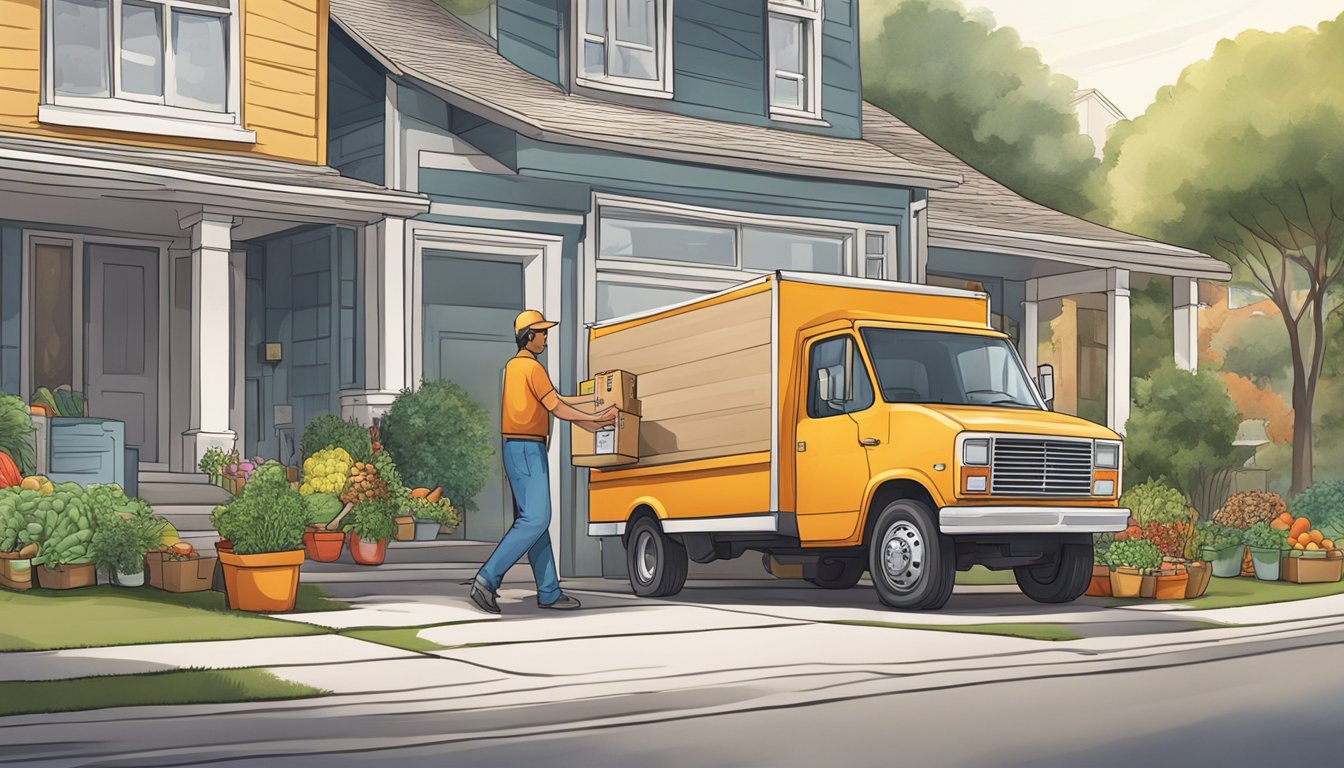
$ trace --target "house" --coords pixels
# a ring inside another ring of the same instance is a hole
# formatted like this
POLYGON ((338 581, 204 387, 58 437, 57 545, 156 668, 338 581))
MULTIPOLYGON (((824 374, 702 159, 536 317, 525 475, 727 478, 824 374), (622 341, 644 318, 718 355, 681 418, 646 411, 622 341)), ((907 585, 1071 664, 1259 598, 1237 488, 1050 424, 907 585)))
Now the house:
MULTIPOLYGON (((68 0, 0 0, 0 12, 18 11, 19 31, 0 26, 0 49, 28 51, 0 76, 29 89, 0 95, 0 220, 4 220, 3 386, 16 392, 61 379, 118 392, 97 401, 96 412, 140 423, 139 403, 155 404, 136 433, 143 464, 188 472, 204 445, 234 443, 247 452, 289 459, 306 420, 328 411, 367 421, 386 410, 398 392, 428 377, 459 383, 497 419, 501 363, 514 352, 511 317, 528 306, 562 322, 543 363, 564 391, 585 376, 585 324, 719 290, 767 270, 796 269, 889 280, 975 283, 991 294, 996 314, 1033 364, 1053 301, 1065 296, 1108 344, 1076 367, 1111 398, 1098 420, 1122 426, 1127 396, 1129 274, 1149 270, 1185 281, 1225 278, 1226 268, 1208 257, 1096 227, 1025 201, 986 179, 860 97, 858 3, 851 0, 493 0, 332 0, 311 5, 238 0, 211 7, 233 33, 196 46, 181 68, 164 49, 164 73, 190 72, 194 88, 224 60, 227 85, 196 94, 190 110, 214 103, 207 128, 179 128, 181 106, 135 100, 123 82, 146 60, 135 47, 120 58, 120 79, 87 75, 90 21, 69 47, 41 43, 63 32, 68 0), (107 311, 111 284, 131 296, 140 274, 161 302, 154 315, 107 311), (114 98, 82 95, 68 107, 41 88, 79 70, 81 90, 125 94, 114 98), (116 121, 83 115, 97 97, 117 104, 116 121), (156 325, 159 337, 129 352, 120 340, 156 325), (74 312, 50 311, 46 296, 70 297, 74 312), (62 124, 67 109, 96 126, 62 124)), ((556 549, 566 576, 624 571, 619 544, 586 537, 586 474, 569 468, 566 433, 551 442, 556 549)), ((512 519, 504 480, 494 476, 462 528, 467 539, 496 540, 512 519)))
POLYGON ((1110 131, 1118 122, 1127 119, 1123 112, 1099 91, 1095 89, 1083 89, 1075 92, 1071 104, 1078 118, 1081 132, 1092 139, 1095 150, 1095 156, 1099 159, 1103 158, 1105 145, 1108 139, 1110 131))

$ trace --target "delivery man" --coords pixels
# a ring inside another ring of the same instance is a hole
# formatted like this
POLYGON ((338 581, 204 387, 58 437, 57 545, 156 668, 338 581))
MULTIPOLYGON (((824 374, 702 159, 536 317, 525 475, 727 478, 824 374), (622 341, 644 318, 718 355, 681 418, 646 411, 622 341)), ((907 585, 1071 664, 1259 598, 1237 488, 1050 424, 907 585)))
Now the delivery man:
POLYGON ((514 329, 518 351, 504 368, 501 427, 503 462, 515 505, 515 520, 473 581, 470 595, 474 603, 485 612, 500 614, 496 594, 508 569, 527 553, 536 584, 538 606, 544 608, 567 610, 579 608, 579 601, 560 592, 548 530, 552 513, 546 448, 549 435, 550 414, 593 431, 615 422, 615 405, 593 415, 579 410, 575 406, 591 399, 560 396, 536 356, 546 349, 548 330, 556 325, 536 310, 527 310, 516 316, 514 329))

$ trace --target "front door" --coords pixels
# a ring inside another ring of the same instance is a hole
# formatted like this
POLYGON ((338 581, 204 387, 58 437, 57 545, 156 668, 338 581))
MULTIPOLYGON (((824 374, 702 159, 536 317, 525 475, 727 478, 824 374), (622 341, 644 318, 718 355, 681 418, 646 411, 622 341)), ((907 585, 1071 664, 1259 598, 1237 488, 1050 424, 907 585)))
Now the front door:
POLYGON ((459 533, 469 540, 498 541, 513 521, 512 503, 502 471, 500 435, 502 372, 506 363, 517 351, 511 326, 517 314, 525 308, 524 264, 520 261, 491 259, 466 253, 435 250, 424 252, 423 275, 423 376, 456 382, 474 401, 485 408, 492 422, 491 439, 496 459, 489 480, 475 500, 476 510, 467 512, 459 533))
POLYGON ((854 416, 872 407, 874 400, 873 387, 853 336, 845 332, 819 336, 805 342, 804 358, 807 362, 804 389, 806 396, 799 404, 794 451, 796 466, 796 511, 800 538, 813 541, 831 541, 845 539, 854 531, 870 474, 866 447, 860 441, 860 427, 854 416))
POLYGON ((85 326, 87 411, 93 416, 124 421, 126 446, 139 449, 139 461, 147 463, 159 463, 159 253, 157 249, 95 244, 89 244, 86 253, 87 312, 85 326))

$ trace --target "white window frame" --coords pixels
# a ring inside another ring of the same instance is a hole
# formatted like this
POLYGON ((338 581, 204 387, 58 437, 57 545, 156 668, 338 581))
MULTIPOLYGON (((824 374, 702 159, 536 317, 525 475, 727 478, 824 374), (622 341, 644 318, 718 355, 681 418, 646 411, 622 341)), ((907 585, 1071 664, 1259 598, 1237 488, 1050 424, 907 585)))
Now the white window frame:
POLYGON ((673 42, 672 38, 673 0, 654 0, 655 19, 654 50, 659 78, 649 80, 607 75, 600 77, 584 75, 584 42, 602 43, 606 52, 604 61, 611 62, 611 49, 615 46, 616 0, 606 0, 606 27, 604 36, 591 35, 587 30, 587 0, 573 0, 573 81, 576 86, 617 92, 626 94, 669 99, 673 97, 672 66, 673 42))
POLYGON ((771 45, 767 38, 768 69, 767 96, 771 118, 782 121, 827 125, 822 119, 821 95, 822 61, 821 49, 823 20, 822 0, 768 0, 768 16, 785 18, 802 22, 804 30, 801 43, 807 47, 803 54, 804 65, 809 70, 800 74, 777 69, 771 45), (775 78, 782 74, 801 82, 800 91, 804 99, 804 109, 778 106, 774 103, 775 78))
POLYGON ((144 0, 162 8, 164 36, 163 68, 165 97, 156 97, 125 93, 121 87, 121 8, 126 0, 108 0, 110 38, 108 42, 110 93, 108 97, 57 95, 54 84, 55 40, 53 0, 43 0, 43 87, 38 119, 42 123, 214 140, 255 143, 255 132, 243 128, 241 122, 241 74, 242 70, 240 0, 230 0, 224 7, 183 0, 144 0), (167 93, 174 81, 174 57, 170 36, 174 9, 217 16, 227 20, 229 67, 225 111, 221 112, 173 106, 165 103, 167 93))

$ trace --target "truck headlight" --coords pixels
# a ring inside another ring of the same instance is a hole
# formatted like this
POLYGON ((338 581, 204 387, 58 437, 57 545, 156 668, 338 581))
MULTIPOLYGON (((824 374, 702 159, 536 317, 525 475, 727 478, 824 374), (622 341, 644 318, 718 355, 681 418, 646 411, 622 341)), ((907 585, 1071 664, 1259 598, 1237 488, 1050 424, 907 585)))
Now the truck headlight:
POLYGON ((1120 451, 1120 444, 1113 442, 1103 442, 1099 441, 1095 443, 1094 454, 1094 467, 1100 469, 1118 469, 1119 465, 1120 451))
POLYGON ((963 442, 963 452, 962 461, 965 466, 988 466, 990 462, 990 448, 988 439, 968 439, 963 442))

